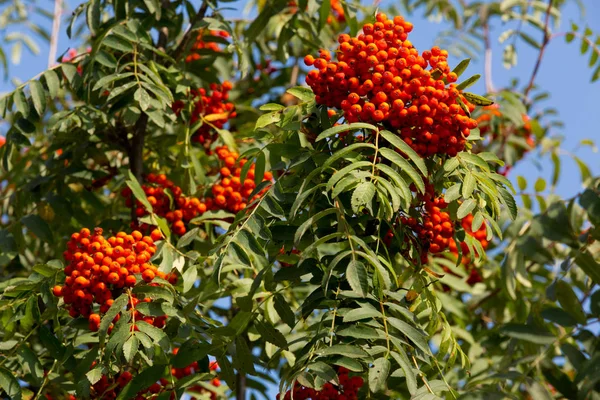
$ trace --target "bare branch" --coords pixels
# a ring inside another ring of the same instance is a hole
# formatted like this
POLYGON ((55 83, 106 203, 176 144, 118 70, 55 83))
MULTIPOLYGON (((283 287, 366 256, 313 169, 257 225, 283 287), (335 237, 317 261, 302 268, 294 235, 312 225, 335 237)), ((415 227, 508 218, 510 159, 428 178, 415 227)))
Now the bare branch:
POLYGON ((57 52, 59 33, 60 35, 60 25, 62 13, 62 0, 55 0, 54 7, 53 20, 52 27, 52 31, 50 39, 48 61, 48 68, 51 68, 55 64, 57 52))
POLYGON ((551 11, 553 3, 553 0, 549 0, 545 15, 544 30, 544 35, 540 50, 529 81, 528 85, 524 92, 525 99, 533 87, 538 72, 547 46, 550 41, 551 37, 549 30, 549 26, 551 11))

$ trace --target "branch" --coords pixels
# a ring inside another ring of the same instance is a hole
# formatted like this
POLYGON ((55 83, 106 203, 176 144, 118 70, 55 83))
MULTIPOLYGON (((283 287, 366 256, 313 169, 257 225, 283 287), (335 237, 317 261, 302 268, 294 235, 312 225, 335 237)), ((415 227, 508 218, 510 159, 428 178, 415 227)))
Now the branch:
POLYGON ((246 400, 246 374, 238 370, 238 374, 236 376, 236 400, 246 400))
POLYGON ((549 30, 549 25, 552 6, 554 0, 549 0, 545 15, 544 30, 544 36, 538 56, 528 85, 524 92, 524 97, 527 98, 528 94, 532 89, 544 55, 546 47, 550 41, 551 37, 549 30))
POLYGON ((204 0, 198 12, 190 22, 190 25, 185 33, 182 38, 181 41, 175 50, 174 49, 173 57, 176 61, 179 58, 187 47, 190 40, 193 28, 197 23, 205 17, 208 7, 208 2, 204 0))
MULTIPOLYGON (((156 47, 159 51, 164 51, 165 48, 167 44, 168 38, 168 28, 166 27, 162 27, 159 31, 159 35, 156 47)), ((162 8, 166 11, 169 7, 169 0, 162 0, 162 8)))
POLYGON ((53 17, 52 30, 49 47, 48 68, 52 67, 56 60, 57 49, 58 41, 60 30, 60 26, 62 11, 62 0, 55 0, 53 17))
POLYGON ((492 52, 489 35, 489 27, 486 22, 483 27, 484 31, 484 42, 485 50, 484 63, 484 67, 485 85, 487 94, 492 94, 495 90, 493 85, 492 76, 492 52))

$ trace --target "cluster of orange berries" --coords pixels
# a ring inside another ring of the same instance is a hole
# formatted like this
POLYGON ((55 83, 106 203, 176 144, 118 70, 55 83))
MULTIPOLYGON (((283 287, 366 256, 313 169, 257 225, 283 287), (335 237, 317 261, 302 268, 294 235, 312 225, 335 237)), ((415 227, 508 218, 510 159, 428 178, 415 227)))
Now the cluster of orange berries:
POLYGON ((441 210, 447 207, 447 203, 440 197, 430 199, 426 197, 424 201, 423 210, 423 218, 422 222, 418 222, 415 218, 409 217, 402 217, 401 221, 415 232, 427 252, 434 254, 439 253, 447 249, 454 233, 454 226, 448 213, 441 210))
MULTIPOLYGON (((216 210, 222 209, 236 213, 245 208, 251 202, 258 198, 266 192, 267 188, 265 188, 251 198, 250 196, 256 187, 255 180, 255 164, 251 165, 243 182, 240 180, 242 168, 248 161, 247 159, 239 158, 239 154, 231 151, 226 146, 216 147, 216 152, 218 157, 225 165, 219 170, 220 178, 211 188, 213 198, 207 198, 206 203, 207 209, 216 210)), ((264 172, 263 181, 271 181, 273 177, 272 172, 264 172)))
MULTIPOLYGON (((112 400, 117 398, 123 388, 132 380, 133 376, 131 372, 124 371, 115 377, 111 377, 104 375, 90 388, 91 399, 100 400, 112 400)), ((154 383, 147 388, 138 392, 134 398, 136 400, 154 399, 158 398, 160 394, 168 390, 170 393, 169 399, 176 400, 175 392, 170 389, 171 381, 165 378, 161 378, 160 380, 154 383)), ((178 379, 191 375, 199 371, 198 363, 195 362, 186 367, 178 369, 174 368, 171 369, 171 374, 178 379)), ((190 391, 197 393, 210 393, 211 400, 216 400, 216 394, 200 385, 196 385, 189 388, 190 391)), ((211 382, 213 386, 218 387, 222 384, 219 379, 215 377, 211 382)), ((210 370, 214 371, 219 367, 215 361, 210 364, 210 370)), ((76 396, 70 395, 69 400, 76 400, 76 396)), ((52 400, 51 395, 46 395, 48 400, 52 400)), ((178 349, 174 349, 173 353, 176 354, 178 349)), ((92 365, 92 367, 96 365, 95 361, 92 365)), ((193 396, 191 399, 196 400, 193 396)))
MULTIPOLYGON (((214 128, 222 129, 229 120, 236 117, 236 113, 234 103, 228 102, 229 96, 229 92, 233 87, 232 82, 226 81, 221 85, 214 83, 210 83, 210 92, 203 88, 191 90, 193 104, 193 108, 191 116, 191 125, 201 120, 205 121, 193 134, 192 141, 201 144, 204 148, 208 150, 210 146, 216 139, 218 135, 214 128)), ((178 100, 172 106, 175 113, 179 114, 184 106, 184 101, 178 100)))
MULTIPOLYGON (((167 178, 165 174, 158 174, 150 173, 145 178, 148 184, 141 185, 147 199, 156 215, 163 217, 171 224, 171 228, 174 233, 181 236, 187 232, 186 223, 192 219, 202 214, 207 210, 207 206, 197 198, 184 196, 181 188, 177 186, 167 178), (172 196, 172 205, 170 196, 166 193, 167 189, 172 196)), ((122 190, 121 194, 126 198, 126 206, 131 207, 135 202, 136 208, 135 212, 138 217, 142 217, 148 213, 141 203, 133 198, 131 190, 127 187, 122 190)), ((151 226, 144 224, 137 226, 135 222, 132 222, 132 227, 147 231, 151 226)))
POLYGON ((336 52, 337 61, 332 61, 330 51, 321 50, 317 59, 308 54, 304 60, 306 65, 317 67, 307 74, 306 81, 315 94, 317 103, 343 110, 345 119, 349 122, 359 121, 382 124, 391 129, 395 129, 414 150, 423 157, 438 154, 454 155, 463 150, 471 129, 477 128, 477 121, 469 117, 459 103, 459 98, 471 111, 475 107, 468 102, 456 87, 457 74, 450 71, 447 61, 448 52, 437 47, 419 54, 407 38, 414 26, 399 16, 389 20, 385 14, 378 14, 374 24, 365 24, 361 34, 354 38, 345 33, 338 37, 339 46, 336 52))
POLYGON ((365 382, 361 376, 349 376, 349 370, 343 367, 338 367, 339 386, 336 386, 331 383, 326 383, 320 391, 310 388, 302 386, 296 383, 293 389, 287 391, 284 396, 277 395, 275 400, 291 400, 293 395, 294 400, 354 400, 358 400, 358 392, 365 382))
MULTIPOLYGON (((83 228, 79 232, 73 233, 67 245, 67 250, 63 253, 65 260, 70 263, 63 269, 66 277, 64 286, 57 285, 53 289, 53 294, 58 297, 63 297, 65 304, 69 305, 69 315, 74 318, 81 316, 88 318, 90 330, 97 331, 100 324, 101 314, 106 313, 114 301, 113 295, 118 295, 124 288, 136 286, 137 281, 136 275, 141 273, 141 279, 150 284, 156 276, 175 282, 177 276, 158 271, 156 267, 148 262, 156 251, 155 241, 161 237, 160 231, 153 231, 151 236, 143 236, 141 232, 135 230, 130 234, 120 232, 106 240, 102 235, 102 228, 95 228, 93 235, 88 228, 83 228), (94 303, 98 305, 99 313, 94 313, 94 303)), ((159 327, 164 326, 164 317, 148 318, 147 322, 159 327)), ((146 318, 138 315, 138 320, 146 318)))
MULTIPOLYGON (((203 50, 208 50, 220 53, 221 49, 217 43, 215 42, 206 41, 205 30, 200 30, 192 47, 189 55, 186 57, 185 61, 189 63, 200 59, 203 50)), ((209 32, 211 36, 218 36, 224 38, 229 38, 230 36, 227 31, 219 30, 210 30, 209 32)))

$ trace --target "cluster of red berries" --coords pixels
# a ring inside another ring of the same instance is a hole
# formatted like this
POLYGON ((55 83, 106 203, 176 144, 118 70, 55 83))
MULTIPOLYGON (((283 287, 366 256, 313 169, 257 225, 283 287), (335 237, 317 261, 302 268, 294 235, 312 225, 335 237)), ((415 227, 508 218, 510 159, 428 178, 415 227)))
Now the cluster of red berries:
MULTIPOLYGON (((210 146, 216 139, 218 134, 214 128, 222 129, 229 120, 236 117, 237 114, 233 103, 228 102, 229 96, 229 91, 234 87, 229 80, 220 85, 215 83, 210 84, 210 92, 203 88, 191 91, 193 106, 191 117, 191 125, 195 124, 198 120, 204 120, 203 124, 193 133, 192 141, 201 144, 204 148, 208 150, 210 146)), ((180 100, 173 103, 173 109, 176 114, 180 113, 184 106, 184 102, 180 100)))
MULTIPOLYGON (((258 198, 266 192, 267 188, 265 188, 251 198, 250 196, 256 187, 255 180, 255 165, 251 165, 243 182, 240 180, 242 168, 248 161, 247 159, 239 158, 239 154, 231 151, 226 146, 216 147, 216 151, 218 158, 225 164, 220 170, 220 178, 211 188, 213 198, 206 198, 206 205, 209 209, 214 210, 222 209, 236 213, 245 208, 251 202, 258 198)), ((263 181, 271 181, 273 177, 272 172, 264 172, 263 181)))
MULTIPOLYGON (((221 50, 218 43, 209 41, 206 41, 205 30, 200 30, 192 47, 190 53, 186 58, 185 61, 189 63, 200 59, 202 51, 207 50, 216 52, 220 52, 221 50)), ((219 30, 210 30, 209 32, 211 36, 218 36, 224 38, 229 38, 230 36, 227 31, 219 30)))
POLYGON ((411 228, 416 234, 427 253, 428 252, 434 254, 444 251, 449 245, 454 232, 454 226, 448 213, 441 210, 447 207, 447 203, 441 197, 433 198, 426 197, 423 206, 423 215, 422 222, 418 222, 414 217, 401 217, 402 223, 411 228))
MULTIPOLYGON (((486 227, 485 223, 475 232, 472 231, 473 214, 470 214, 461 220, 461 224, 467 235, 471 236, 478 240, 484 250, 487 249, 488 245, 486 227)), ((471 258, 469 254, 469 249, 465 242, 460 242, 461 249, 463 254, 461 262, 465 267, 469 273, 469 276, 466 282, 470 285, 474 285, 474 284, 482 281, 482 277, 471 262, 471 258)), ((455 240, 450 238, 449 250, 458 257, 458 250, 455 240)), ((445 267, 443 268, 446 272, 451 273, 451 271, 445 267)))
POLYGON ((291 400, 293 394, 293 399, 304 400, 358 400, 358 392, 365 382, 361 376, 349 376, 349 370, 343 367, 338 367, 339 386, 336 386, 331 383, 326 383, 320 391, 310 388, 302 386, 296 383, 293 389, 287 391, 283 397, 280 393, 276 396, 276 400, 291 400))
POLYGON ((331 14, 327 19, 327 23, 330 25, 334 17, 336 21, 340 22, 345 22, 345 13, 342 5, 340 1, 341 0, 332 0, 330 1, 331 9, 331 14))
MULTIPOLYGON (((161 237, 160 231, 153 231, 151 236, 143 236, 141 232, 133 231, 130 235, 122 231, 107 239, 103 237, 101 228, 95 228, 93 235, 88 228, 84 228, 79 232, 74 233, 67 245, 67 250, 63 253, 65 260, 70 263, 64 269, 66 277, 64 286, 57 285, 53 289, 54 296, 63 297, 65 304, 69 305, 69 315, 74 318, 81 316, 88 318, 90 330, 95 331, 99 329, 101 314, 106 313, 114 301, 112 296, 121 294, 123 288, 136 286, 137 280, 136 275, 141 273, 141 279, 150 284, 156 276, 175 282, 177 276, 158 271, 156 267, 148 262, 156 251, 155 241, 161 237), (98 305, 99 313, 94 313, 94 304, 98 305)), ((164 326, 164 317, 149 318, 145 321, 159 327, 164 326)), ((143 315, 138 315, 138 319, 144 319, 143 315)))
MULTIPOLYGON (((181 236, 187 232, 186 223, 192 219, 202 214, 207 210, 207 206, 197 198, 184 196, 181 188, 177 186, 167 178, 165 174, 158 174, 150 173, 145 178, 147 184, 141 185, 146 197, 156 215, 163 217, 171 224, 171 228, 174 233, 181 236), (168 191, 172 197, 166 192, 168 191)), ((142 203, 133 198, 131 190, 127 187, 121 191, 122 196, 126 197, 126 206, 131 207, 135 202, 136 208, 136 216, 141 217, 148 214, 142 203)), ((146 224, 139 225, 132 221, 132 227, 145 231, 151 228, 146 224)))
POLYGON ((322 49, 318 58, 308 55, 304 59, 306 65, 317 67, 307 74, 306 81, 315 94, 317 103, 343 110, 345 119, 349 122, 359 121, 384 124, 387 128, 396 130, 406 143, 422 156, 445 154, 452 156, 463 150, 471 129, 477 127, 477 121, 469 117, 460 105, 461 100, 471 111, 475 107, 468 102, 456 87, 457 74, 451 72, 447 62, 448 52, 437 47, 419 54, 407 38, 414 26, 398 16, 389 20, 385 14, 378 14, 374 24, 365 24, 361 34, 354 38, 344 33, 338 39, 337 61, 332 61, 330 52, 322 49))
MULTIPOLYGON (((471 236, 478 240, 484 250, 488 248, 487 234, 487 230, 484 222, 477 231, 473 232, 472 227, 473 216, 474 215, 470 214, 461 220, 461 224, 467 235, 471 236)), ((463 256, 462 263, 465 265, 470 262, 469 250, 467 245, 463 242, 460 243, 463 256)), ((458 255, 458 250, 455 241, 451 238, 449 246, 451 252, 458 255)))

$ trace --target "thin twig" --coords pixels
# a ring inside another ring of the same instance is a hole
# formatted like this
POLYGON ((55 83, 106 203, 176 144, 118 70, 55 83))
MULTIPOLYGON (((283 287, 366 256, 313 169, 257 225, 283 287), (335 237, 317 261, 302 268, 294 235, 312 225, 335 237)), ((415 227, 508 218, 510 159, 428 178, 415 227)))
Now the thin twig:
POLYGON ((194 18, 190 20, 190 25, 185 33, 182 38, 181 41, 174 51, 173 57, 176 61, 182 54, 186 49, 191 38, 191 35, 193 31, 193 27, 201 20, 205 17, 208 7, 208 2, 204 0, 201 6, 194 18))
POLYGON ((52 67, 55 64, 59 37, 60 31, 60 26, 62 11, 62 0, 55 0, 53 17, 52 30, 49 47, 48 68, 52 67))
POLYGON ((484 36, 484 44, 485 48, 484 63, 484 67, 485 85, 487 94, 495 93, 495 89, 493 85, 492 74, 492 52, 489 35, 489 27, 487 23, 483 24, 484 36))
POLYGON ((544 26, 544 35, 540 50, 531 76, 527 87, 524 92, 524 97, 527 98, 529 92, 530 92, 534 85, 535 80, 541 64, 542 59, 544 55, 546 47, 550 41, 551 35, 549 29, 550 18, 553 0, 548 0, 548 6, 546 10, 544 26))

